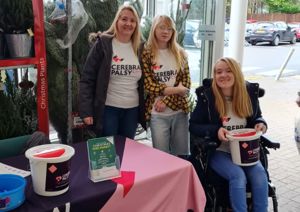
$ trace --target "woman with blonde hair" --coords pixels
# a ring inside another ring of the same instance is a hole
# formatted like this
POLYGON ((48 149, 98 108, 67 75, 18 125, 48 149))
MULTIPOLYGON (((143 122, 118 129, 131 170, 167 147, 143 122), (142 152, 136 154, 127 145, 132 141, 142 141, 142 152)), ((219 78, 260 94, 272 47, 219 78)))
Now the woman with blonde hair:
POLYGON ((188 121, 188 115, 189 109, 187 96, 190 86, 190 76, 186 53, 180 45, 176 42, 177 34, 173 20, 169 17, 164 15, 159 15, 154 18, 149 37, 144 49, 142 57, 143 65, 145 76, 146 108, 146 120, 150 121, 150 126, 153 146, 163 151, 176 155, 180 155, 184 156, 189 154, 188 121))
POLYGON ((200 137, 208 137, 213 140, 217 141, 219 145, 209 158, 209 166, 218 174, 229 181, 229 194, 231 205, 233 211, 243 212, 247 212, 246 193, 246 185, 248 180, 251 185, 251 189, 253 197, 252 208, 254 212, 267 212, 268 202, 268 183, 266 171, 260 162, 254 165, 248 166, 240 166, 233 163, 231 156, 228 139, 226 136, 230 130, 245 128, 253 128, 264 133, 267 131, 267 125, 265 121, 262 117, 258 99, 260 91, 258 83, 250 83, 245 81, 239 64, 234 59, 225 57, 218 60, 214 66, 213 75, 213 79, 205 79, 202 86, 196 90, 198 100, 194 111, 192 112, 190 120, 190 133, 200 137))
POLYGON ((79 95, 80 101, 80 114, 85 124, 92 128, 97 136, 105 136, 120 135, 134 139, 138 123, 141 123, 145 129, 144 112, 143 74, 140 65, 138 55, 138 50, 140 43, 140 39, 139 18, 134 8, 128 4, 120 7, 110 27, 106 32, 100 33, 88 55, 80 81, 80 91, 79 95))

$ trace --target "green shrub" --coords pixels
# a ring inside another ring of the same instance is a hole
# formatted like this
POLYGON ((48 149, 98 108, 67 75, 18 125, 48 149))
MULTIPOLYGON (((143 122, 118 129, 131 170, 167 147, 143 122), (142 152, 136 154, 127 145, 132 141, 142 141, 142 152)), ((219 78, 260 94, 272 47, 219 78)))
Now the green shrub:
POLYGON ((2 139, 20 136, 30 134, 37 130, 37 111, 36 96, 34 92, 33 83, 29 81, 25 78, 23 78, 22 83, 23 88, 19 88, 9 77, 6 70, 6 78, 4 84, 6 90, 0 91, 0 139, 2 139))

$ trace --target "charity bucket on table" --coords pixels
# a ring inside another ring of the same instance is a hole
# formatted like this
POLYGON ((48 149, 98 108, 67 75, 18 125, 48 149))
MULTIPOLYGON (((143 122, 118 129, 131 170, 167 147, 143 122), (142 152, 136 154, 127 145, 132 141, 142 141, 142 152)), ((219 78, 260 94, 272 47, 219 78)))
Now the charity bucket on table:
POLYGON ((255 129, 245 128, 243 129, 239 129, 230 131, 229 134, 226 135, 229 140, 231 154, 232 160, 235 164, 242 166, 250 166, 255 164, 258 163, 259 159, 259 154, 260 148, 259 144, 262 133, 261 131, 256 131, 255 129))
POLYGON ((69 188, 69 184, 70 166, 71 158, 75 152, 73 147, 67 145, 61 144, 45 144, 30 148, 25 152, 25 156, 29 159, 32 179, 33 187, 34 191, 38 194, 44 196, 54 196, 62 194, 66 192, 69 188))

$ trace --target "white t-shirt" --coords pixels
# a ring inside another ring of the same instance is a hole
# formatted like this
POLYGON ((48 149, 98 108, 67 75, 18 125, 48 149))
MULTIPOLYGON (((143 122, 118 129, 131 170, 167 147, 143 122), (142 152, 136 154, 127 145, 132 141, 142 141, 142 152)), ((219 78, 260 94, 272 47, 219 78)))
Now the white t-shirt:
MULTIPOLYGON (((158 51, 157 62, 154 68, 155 77, 161 84, 165 84, 169 87, 174 87, 176 81, 177 71, 178 73, 177 66, 175 56, 173 55, 169 49, 161 49, 158 51)), ((177 113, 181 111, 175 111, 168 107, 165 108, 167 109, 163 112, 159 112, 155 111, 154 105, 158 100, 163 98, 163 96, 162 96, 155 98, 155 102, 152 109, 151 114, 168 115, 172 115, 177 113)))
MULTIPOLYGON (((241 118, 235 115, 232 111, 232 103, 231 101, 227 101, 228 107, 228 111, 227 116, 222 118, 222 123, 223 127, 227 129, 228 131, 232 130, 245 128, 246 124, 246 120, 245 118, 241 118)), ((216 149, 218 150, 231 153, 230 152, 229 142, 221 142, 221 145, 216 149)))
POLYGON ((122 108, 130 108, 135 107, 139 105, 138 84, 142 74, 139 62, 137 57, 134 53, 131 42, 127 43, 122 43, 114 38, 112 42, 113 52, 109 85, 108 84, 107 96, 105 104, 106 105, 122 108))

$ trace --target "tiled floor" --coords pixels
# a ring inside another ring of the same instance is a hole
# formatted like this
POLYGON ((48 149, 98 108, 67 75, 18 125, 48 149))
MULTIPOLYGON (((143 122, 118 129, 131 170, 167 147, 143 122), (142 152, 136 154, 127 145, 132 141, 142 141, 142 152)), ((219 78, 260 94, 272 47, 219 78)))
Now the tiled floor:
MULTIPOLYGON (((248 77, 249 80, 259 82, 261 87, 265 88, 266 92, 265 96, 260 101, 261 106, 264 117, 267 120, 269 128, 267 134, 273 140, 278 142, 282 145, 278 151, 270 150, 271 153, 269 159, 269 171, 271 178, 277 189, 278 200, 279 204, 279 212, 300 212, 300 156, 296 147, 294 136, 294 123, 296 114, 300 112, 300 108, 296 105, 295 101, 297 97, 297 93, 300 89, 300 76, 293 76, 291 77, 282 77, 279 81, 275 81, 274 77, 248 77)), ((270 203, 269 211, 273 211, 271 201, 270 203)))

